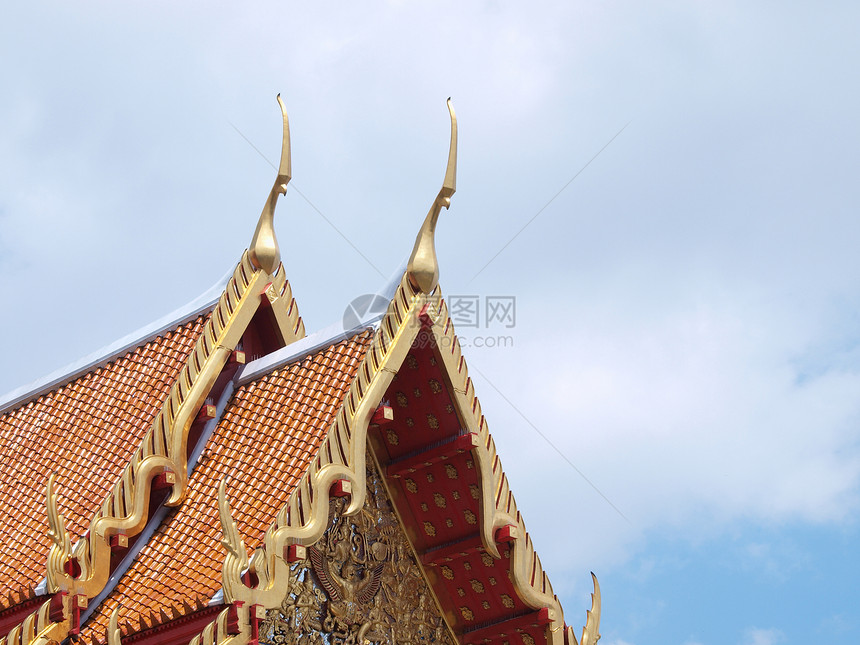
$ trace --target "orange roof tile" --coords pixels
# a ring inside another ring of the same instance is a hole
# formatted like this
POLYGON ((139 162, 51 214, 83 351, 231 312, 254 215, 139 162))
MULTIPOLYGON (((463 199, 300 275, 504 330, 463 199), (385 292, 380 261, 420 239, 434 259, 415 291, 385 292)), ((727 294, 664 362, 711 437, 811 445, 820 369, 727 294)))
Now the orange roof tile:
POLYGON ((20 592, 38 584, 44 577, 49 544, 46 534, 48 529, 44 487, 51 472, 56 472, 60 512, 65 516, 67 528, 72 535, 80 536, 98 506, 109 491, 160 408, 170 386, 193 348, 207 317, 201 316, 141 345, 107 364, 33 400, 24 402, 0 415, 0 609, 8 605, 6 597, 9 592, 20 592))
POLYGON ((217 487, 224 475, 230 475, 228 490, 237 527, 249 548, 261 543, 265 531, 284 504, 315 455, 342 402, 373 334, 369 331, 327 347, 239 388, 207 443, 191 479, 185 501, 163 521, 113 591, 83 628, 84 638, 103 640, 110 614, 119 603, 119 624, 130 623, 133 630, 141 629, 142 617, 151 625, 150 613, 188 613, 182 603, 207 602, 221 587, 221 568, 224 558, 218 514, 217 487))

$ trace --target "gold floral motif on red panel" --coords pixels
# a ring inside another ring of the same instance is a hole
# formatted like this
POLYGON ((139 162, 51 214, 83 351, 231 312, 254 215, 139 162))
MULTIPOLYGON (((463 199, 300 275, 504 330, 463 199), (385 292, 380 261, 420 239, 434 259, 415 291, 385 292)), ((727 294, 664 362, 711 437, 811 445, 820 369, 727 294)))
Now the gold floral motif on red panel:
POLYGON ((321 539, 308 549, 309 559, 291 566, 290 592, 278 610, 269 611, 260 628, 260 643, 271 645, 358 645, 392 643, 421 643, 429 645, 455 645, 417 565, 375 468, 369 467, 367 473, 367 495, 364 507, 356 516, 344 517, 343 512, 347 505, 346 498, 333 498, 330 503, 328 528, 321 539))

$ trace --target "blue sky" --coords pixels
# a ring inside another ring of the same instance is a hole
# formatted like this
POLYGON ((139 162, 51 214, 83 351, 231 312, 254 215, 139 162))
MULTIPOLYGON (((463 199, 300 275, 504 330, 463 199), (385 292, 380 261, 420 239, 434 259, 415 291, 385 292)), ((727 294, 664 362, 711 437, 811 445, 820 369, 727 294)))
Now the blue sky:
POLYGON ((260 3, 216 7, 208 3, 33 3, 5 9, 0 26, 0 293, 5 304, 0 329, 7 340, 0 385, 3 392, 42 376, 188 302, 222 276, 246 247, 274 174, 262 156, 278 159, 280 128, 275 93, 282 92, 291 117, 294 179, 275 216, 284 263, 309 331, 337 320, 352 297, 374 291, 405 258, 442 178, 449 139, 445 98, 453 96, 460 124, 459 190, 440 219, 437 240, 445 294, 516 297, 517 326, 459 330, 473 340, 465 355, 521 509, 571 624, 581 626, 589 603, 591 569, 600 577, 604 597, 603 642, 608 645, 858 643, 858 505, 860 489, 860 182, 860 100, 856 79, 858 8, 855 3, 617 2, 503 2, 260 3), (506 346, 485 346, 500 336, 511 337, 506 346))

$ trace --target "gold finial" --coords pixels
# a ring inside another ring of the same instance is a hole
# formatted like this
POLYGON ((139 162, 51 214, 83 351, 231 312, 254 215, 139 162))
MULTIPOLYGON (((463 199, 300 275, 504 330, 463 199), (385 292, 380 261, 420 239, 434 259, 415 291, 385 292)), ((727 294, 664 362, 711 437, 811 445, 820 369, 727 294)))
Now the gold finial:
POLYGON ((431 293, 438 283, 439 271, 435 248, 435 228, 441 209, 450 207, 451 199, 456 190, 457 144, 457 124, 455 112, 450 97, 447 102, 451 120, 451 136, 448 162, 443 184, 428 213, 419 232, 407 266, 407 273, 413 286, 425 293, 431 293))
POLYGON ((291 178, 291 161, 289 123, 285 106, 278 93, 277 98, 283 117, 283 133, 281 158, 277 177, 262 212, 250 245, 249 253, 252 264, 257 268, 262 269, 271 275, 276 270, 280 261, 280 253, 274 231, 273 222, 274 211, 279 195, 286 194, 288 184, 291 178))

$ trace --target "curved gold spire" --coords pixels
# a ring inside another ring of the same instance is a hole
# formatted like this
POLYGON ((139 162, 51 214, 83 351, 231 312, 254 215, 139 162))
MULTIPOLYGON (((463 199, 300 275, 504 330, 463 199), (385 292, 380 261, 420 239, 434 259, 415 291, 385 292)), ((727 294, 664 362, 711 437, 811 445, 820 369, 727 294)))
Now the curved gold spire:
POLYGON ((600 587, 593 571, 591 574, 593 580, 594 592, 592 595, 592 609, 587 611, 587 617, 586 624, 583 629, 581 638, 578 643, 572 628, 568 626, 569 634, 569 640, 575 645, 596 645, 600 638, 599 628, 601 609, 601 600, 600 587))
POLYGON ((270 274, 274 273, 280 263, 280 253, 274 231, 273 222, 274 211, 279 195, 286 194, 288 184, 291 178, 291 158, 289 124, 285 106, 278 93, 277 98, 283 117, 283 133, 281 157, 277 177, 261 214, 249 248, 249 256, 254 267, 264 270, 270 274))
POLYGON ((450 207, 451 199, 456 190, 457 146, 457 124, 455 112, 450 97, 447 102, 451 120, 451 136, 448 162, 443 184, 426 217, 416 239, 415 245, 407 266, 407 274, 413 286, 423 292, 429 294, 438 285, 439 271, 435 248, 435 228, 441 209, 450 207))

